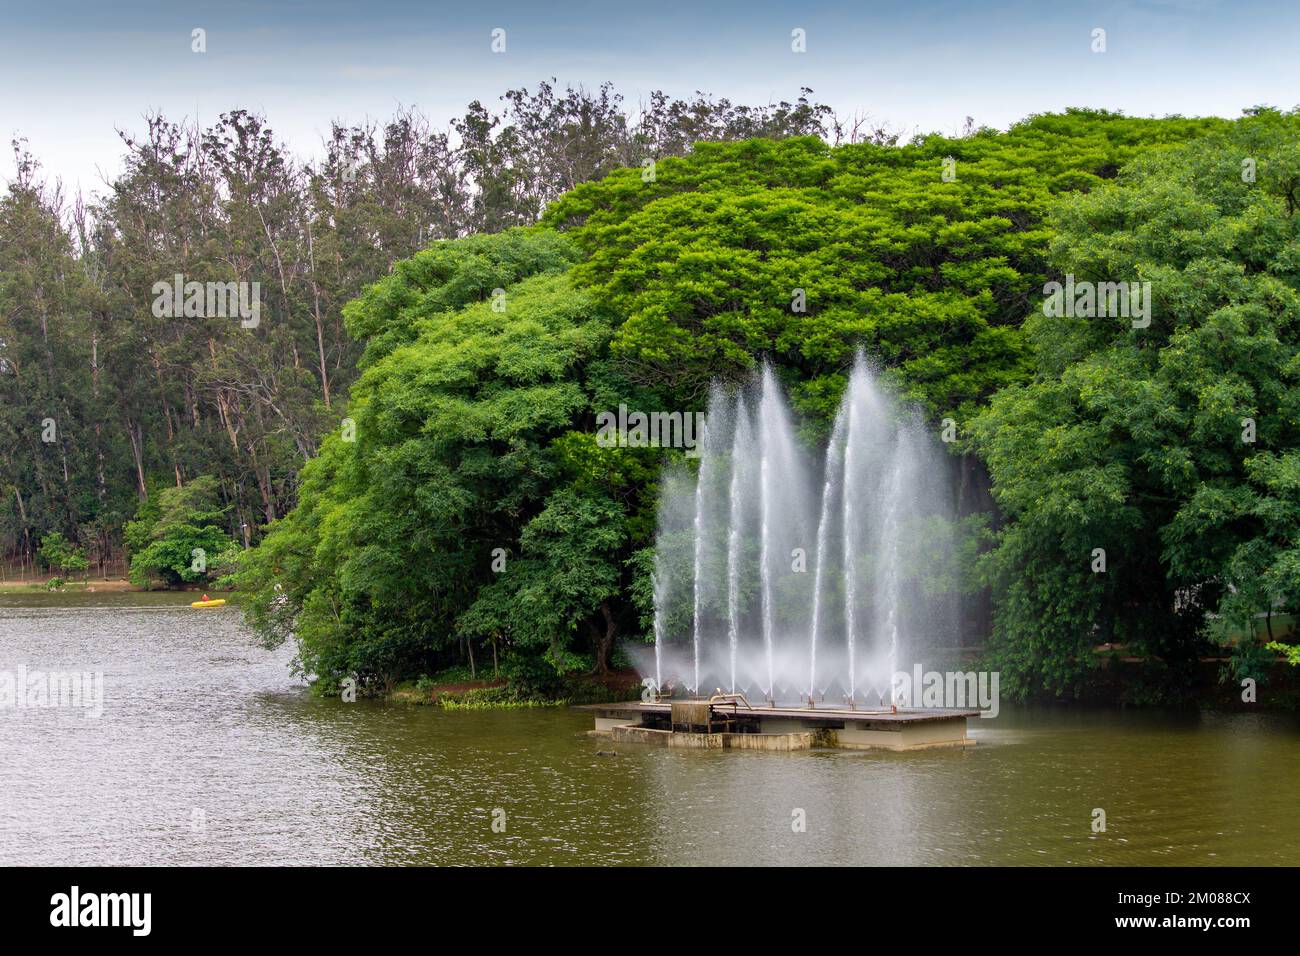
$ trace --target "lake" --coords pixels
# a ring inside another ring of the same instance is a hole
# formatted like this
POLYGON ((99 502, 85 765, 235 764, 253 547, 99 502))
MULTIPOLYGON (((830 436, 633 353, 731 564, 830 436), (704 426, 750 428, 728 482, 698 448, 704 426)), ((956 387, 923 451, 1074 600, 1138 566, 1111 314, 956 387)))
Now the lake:
POLYGON ((1300 724, 1294 714, 1211 714, 1065 709, 1003 710, 997 719, 970 722, 978 745, 967 750, 905 753, 620 750, 614 758, 596 755, 611 744, 588 739, 589 716, 564 709, 454 712, 428 707, 316 699, 291 672, 292 650, 258 648, 234 608, 198 611, 187 606, 196 595, 131 593, 59 595, 0 593, 0 673, 103 672, 102 715, 91 718, 83 708, 10 706, 0 709, 0 864, 684 864, 1223 865, 1300 863, 1300 724), (1092 833, 1093 808, 1106 811, 1106 832, 1092 833))

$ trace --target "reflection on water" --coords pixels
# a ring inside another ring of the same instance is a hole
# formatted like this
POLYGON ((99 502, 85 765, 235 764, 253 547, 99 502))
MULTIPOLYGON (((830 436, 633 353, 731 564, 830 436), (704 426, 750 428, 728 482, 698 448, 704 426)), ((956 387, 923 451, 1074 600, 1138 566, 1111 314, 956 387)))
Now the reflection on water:
POLYGON ((104 715, 95 721, 68 709, 0 709, 0 864, 493 864, 1064 864, 1299 864, 1300 725, 1287 715, 1185 715, 1067 710, 1012 712, 971 724, 980 745, 964 752, 897 754, 625 751, 598 758, 586 716, 563 710, 461 713, 375 703, 313 699, 289 671, 290 651, 268 652, 252 645, 235 609, 194 611, 185 595, 114 594, 61 597, 0 595, 0 669, 103 671, 106 685, 104 715), (1092 810, 1106 810, 1107 833, 1091 833, 1092 810), (806 833, 791 830, 796 808, 806 814, 806 833), (505 811, 505 833, 492 831, 495 809, 505 811))

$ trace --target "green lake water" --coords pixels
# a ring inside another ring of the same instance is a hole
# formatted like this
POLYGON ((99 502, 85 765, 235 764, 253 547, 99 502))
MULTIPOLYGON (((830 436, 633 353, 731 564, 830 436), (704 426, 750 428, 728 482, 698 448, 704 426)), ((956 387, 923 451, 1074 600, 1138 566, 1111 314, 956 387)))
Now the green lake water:
POLYGON ((187 605, 194 595, 129 593, 58 596, 0 593, 0 673, 72 671, 104 674, 103 711, 96 719, 73 707, 0 707, 0 864, 884 864, 1161 865, 1300 864, 1300 722, 1293 714, 1208 714, 1064 709, 1011 710, 970 724, 978 745, 965 751, 900 754, 831 752, 784 754, 620 749, 616 757, 596 756, 609 745, 586 737, 591 718, 569 710, 446 712, 434 708, 315 699, 290 672, 291 651, 256 647, 234 608, 196 612, 187 605), (1106 833, 1092 833, 1093 808, 1106 811, 1106 833), (799 810, 807 829, 794 832, 799 810))

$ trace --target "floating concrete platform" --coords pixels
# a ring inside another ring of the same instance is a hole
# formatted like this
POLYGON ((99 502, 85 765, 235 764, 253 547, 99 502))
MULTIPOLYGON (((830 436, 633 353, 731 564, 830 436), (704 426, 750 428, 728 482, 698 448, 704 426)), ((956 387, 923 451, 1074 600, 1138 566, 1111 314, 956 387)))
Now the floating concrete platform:
POLYGON ((967 734, 967 719, 981 716, 979 710, 933 709, 840 709, 815 707, 751 706, 739 695, 722 699, 639 701, 611 704, 585 705, 576 708, 594 714, 595 728, 591 733, 617 742, 701 749, 740 749, 787 751, 826 748, 904 751, 972 746, 974 742, 967 734))

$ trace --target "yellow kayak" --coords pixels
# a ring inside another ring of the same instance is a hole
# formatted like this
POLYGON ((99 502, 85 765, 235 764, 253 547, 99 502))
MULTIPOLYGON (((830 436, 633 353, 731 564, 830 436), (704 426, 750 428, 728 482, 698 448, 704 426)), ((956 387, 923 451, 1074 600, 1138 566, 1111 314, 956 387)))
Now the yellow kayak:
POLYGON ((190 606, 194 608, 210 608, 223 606, 227 603, 225 599, 215 599, 213 600, 192 602, 190 606))

